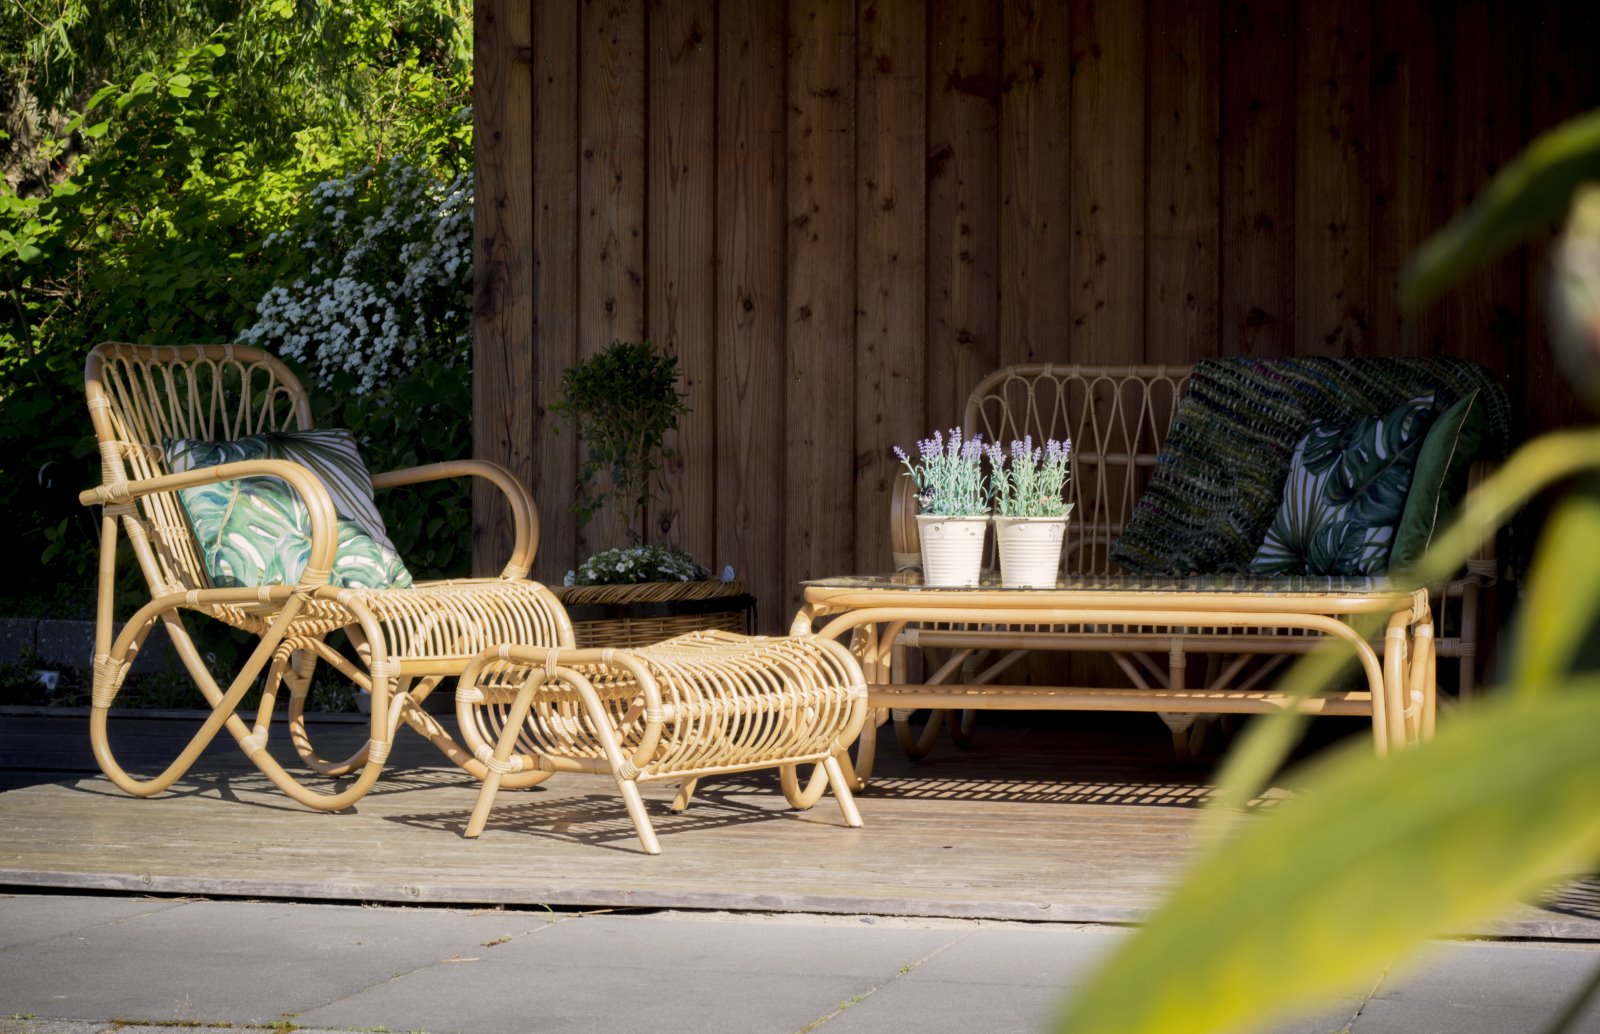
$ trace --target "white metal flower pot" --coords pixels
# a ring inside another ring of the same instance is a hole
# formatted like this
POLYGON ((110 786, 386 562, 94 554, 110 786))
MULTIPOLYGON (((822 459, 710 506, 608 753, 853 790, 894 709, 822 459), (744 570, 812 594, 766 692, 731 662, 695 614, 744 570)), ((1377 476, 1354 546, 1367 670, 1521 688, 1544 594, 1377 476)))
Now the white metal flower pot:
POLYGON ((971 587, 979 584, 986 530, 990 519, 986 516, 958 516, 918 515, 917 519, 922 558, 924 583, 931 586, 950 587, 971 587))
POLYGON ((996 516, 995 520, 997 545, 1003 586, 1009 588, 1053 588, 1057 583, 1067 517, 1018 517, 996 516))

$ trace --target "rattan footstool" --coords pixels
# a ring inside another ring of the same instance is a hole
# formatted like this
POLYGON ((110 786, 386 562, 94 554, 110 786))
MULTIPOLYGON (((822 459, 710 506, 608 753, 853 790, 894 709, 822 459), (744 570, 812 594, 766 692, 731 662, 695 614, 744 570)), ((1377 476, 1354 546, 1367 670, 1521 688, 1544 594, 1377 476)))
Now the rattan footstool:
POLYGON ((837 757, 859 736, 867 713, 865 681, 856 659, 840 643, 811 637, 748 637, 725 631, 703 631, 634 649, 559 649, 505 645, 481 653, 462 674, 455 700, 463 740, 489 770, 464 835, 480 835, 504 774, 527 771, 608 773, 614 775, 644 851, 655 855, 661 850, 637 786, 642 781, 682 780, 673 811, 685 809, 700 776, 781 767, 784 794, 795 808, 807 808, 823 793, 819 779, 803 788, 794 766, 819 762, 849 827, 862 823, 837 757))

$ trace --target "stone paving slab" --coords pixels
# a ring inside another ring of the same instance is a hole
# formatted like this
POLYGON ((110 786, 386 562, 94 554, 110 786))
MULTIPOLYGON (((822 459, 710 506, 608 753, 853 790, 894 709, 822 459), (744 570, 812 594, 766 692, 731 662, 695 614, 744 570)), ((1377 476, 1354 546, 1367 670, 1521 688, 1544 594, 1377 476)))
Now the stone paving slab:
MULTIPOLYGON (((708 1034, 894 1034, 905 1031, 1045 1032, 1064 1001, 1127 930, 1092 924, 1048 924, 849 916, 695 913, 596 914, 42 895, 0 896, 0 1034, 190 1034, 205 1025, 326 1034, 376 1031, 476 1034, 614 1030, 708 1034)), ((1372 995, 1335 1002, 1308 1017, 1274 1025, 1269 1034, 1495 1034, 1541 1030, 1600 962, 1600 949, 1593 944, 1478 941, 1441 943, 1381 979, 1372 995)), ((1573 1030, 1600 1034, 1600 1009, 1589 1009, 1573 1030)))

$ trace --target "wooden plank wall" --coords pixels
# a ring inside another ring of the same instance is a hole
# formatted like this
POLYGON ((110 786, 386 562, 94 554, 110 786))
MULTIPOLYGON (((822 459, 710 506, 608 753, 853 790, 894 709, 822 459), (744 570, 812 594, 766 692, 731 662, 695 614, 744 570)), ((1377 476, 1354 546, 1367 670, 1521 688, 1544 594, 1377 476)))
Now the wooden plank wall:
MULTIPOLYGON (((885 507, 894 465, 887 450, 957 420, 969 384, 995 364, 1022 360, 1177 362, 1224 354, 1465 355, 1503 375, 1528 433, 1579 417, 1546 355, 1539 249, 1516 251, 1422 314, 1401 312, 1393 298, 1403 258, 1541 128, 1600 103, 1600 66, 1573 44, 1600 30, 1595 4, 1573 0, 1391 0, 1357 3, 1149 0, 477 0, 478 265, 476 439, 479 455, 505 463, 535 487, 544 524, 536 576, 555 581, 606 537, 576 526, 568 510, 577 447, 547 413, 563 368, 616 338, 652 338, 680 357, 690 404, 651 537, 685 546, 714 570, 730 564, 758 595, 763 629, 784 628, 805 576, 889 567, 885 507)), ((488 497, 477 499, 479 564, 496 570, 508 536, 488 497)))

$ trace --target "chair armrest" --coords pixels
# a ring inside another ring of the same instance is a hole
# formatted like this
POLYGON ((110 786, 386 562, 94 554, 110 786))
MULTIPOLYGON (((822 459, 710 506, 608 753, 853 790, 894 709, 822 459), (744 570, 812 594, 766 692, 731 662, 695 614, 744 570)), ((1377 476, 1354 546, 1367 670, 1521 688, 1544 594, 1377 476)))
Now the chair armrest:
POLYGON ((114 482, 81 492, 78 499, 85 506, 103 506, 126 505, 145 496, 247 477, 275 477, 286 482, 306 507, 311 527, 310 546, 306 566, 295 588, 298 593, 309 593, 328 583, 337 549, 337 515, 327 488, 316 474, 300 464, 280 459, 258 459, 232 462, 152 478, 114 482))
POLYGON ((511 556, 500 574, 501 579, 528 579, 538 547, 539 524, 537 507, 529 491, 510 470, 489 461, 468 459, 435 463, 372 475, 373 488, 377 490, 461 477, 481 477, 499 488, 510 504, 514 525, 514 538, 511 556))

